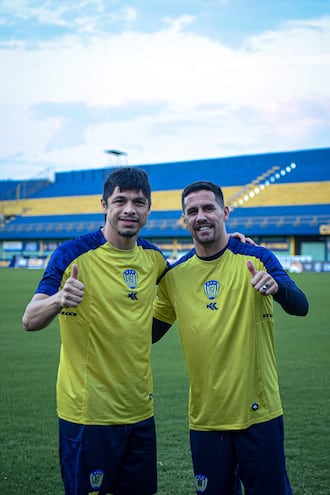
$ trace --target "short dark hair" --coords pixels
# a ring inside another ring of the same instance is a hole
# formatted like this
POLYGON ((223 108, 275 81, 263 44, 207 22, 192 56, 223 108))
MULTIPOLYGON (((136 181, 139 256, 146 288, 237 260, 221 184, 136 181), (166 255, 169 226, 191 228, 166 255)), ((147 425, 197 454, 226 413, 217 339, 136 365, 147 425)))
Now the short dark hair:
POLYGON ((140 189, 147 199, 150 207, 151 203, 151 188, 148 177, 147 173, 143 170, 139 168, 135 167, 119 167, 121 168, 114 169, 106 180, 104 184, 103 199, 106 204, 108 199, 118 185, 120 191, 123 191, 131 189, 139 191, 140 189))
POLYGON ((214 183, 207 181, 196 181, 186 186, 183 191, 181 197, 182 206, 182 210, 184 210, 184 200, 190 193, 202 190, 206 190, 211 191, 215 194, 215 198, 219 205, 223 208, 224 206, 224 200, 223 193, 221 187, 214 183))

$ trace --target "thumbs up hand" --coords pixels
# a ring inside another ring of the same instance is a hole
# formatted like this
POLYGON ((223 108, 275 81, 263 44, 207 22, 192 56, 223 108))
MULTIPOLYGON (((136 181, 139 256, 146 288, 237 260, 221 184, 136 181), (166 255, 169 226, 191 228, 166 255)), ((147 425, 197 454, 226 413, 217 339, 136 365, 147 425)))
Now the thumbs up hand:
POLYGON ((271 275, 264 271, 257 271, 252 261, 248 260, 247 263, 247 267, 250 272, 252 277, 251 279, 251 283, 254 289, 258 291, 263 295, 275 295, 278 290, 278 285, 275 280, 271 276, 271 275))
POLYGON ((76 279, 74 280, 78 280, 78 266, 75 262, 72 266, 71 273, 71 278, 76 279))
POLYGON ((60 298, 62 307, 77 307, 81 302, 83 298, 84 290, 84 284, 78 280, 78 264, 74 263, 71 269, 71 275, 67 280, 61 292, 60 298))

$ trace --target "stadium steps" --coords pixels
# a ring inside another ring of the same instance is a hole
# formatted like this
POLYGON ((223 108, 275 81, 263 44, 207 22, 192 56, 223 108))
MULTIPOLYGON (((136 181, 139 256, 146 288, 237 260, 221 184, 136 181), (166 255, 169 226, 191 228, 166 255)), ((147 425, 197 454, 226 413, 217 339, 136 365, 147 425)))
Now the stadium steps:
MULTIPOLYGON (((101 195, 92 195, 88 196, 74 196, 30 199, 11 201, 0 201, 0 212, 6 216, 20 215, 25 216, 34 216, 68 214, 100 213, 101 209, 100 200, 101 195)), ((273 184, 267 186, 257 195, 252 198, 242 207, 259 206, 273 206, 317 204, 328 204, 330 195, 330 181, 321 182, 273 184)), ((181 190, 175 190, 173 191, 157 191, 152 194, 152 211, 168 211, 181 209, 181 190)), ((242 188, 227 187, 223 189, 226 204, 228 204, 226 198, 232 198, 242 188)))
POLYGON ((249 195, 249 193, 255 191, 256 187, 257 187, 270 176, 278 170, 281 168, 278 166, 274 166, 272 167, 256 177, 256 178, 246 185, 244 187, 234 194, 230 196, 226 202, 228 205, 232 205, 239 201, 239 199, 245 196, 245 195, 249 195))
POLYGON ((29 216, 57 215, 68 214, 100 213, 101 209, 100 200, 100 196, 73 196, 69 197, 44 198, 34 199, 29 199, 11 202, 6 201, 1 203, 1 211, 3 215, 8 216, 16 215, 29 216))

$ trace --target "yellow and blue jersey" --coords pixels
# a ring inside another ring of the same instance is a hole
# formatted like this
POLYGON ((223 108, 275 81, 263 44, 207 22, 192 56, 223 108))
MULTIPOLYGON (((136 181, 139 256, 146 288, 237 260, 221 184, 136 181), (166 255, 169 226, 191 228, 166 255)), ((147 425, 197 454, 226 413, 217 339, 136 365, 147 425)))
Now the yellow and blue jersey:
POLYGON ((105 425, 114 424, 131 424, 151 417, 153 413, 153 404, 152 397, 153 389, 150 360, 151 342, 152 307, 155 286, 166 267, 166 261, 159 248, 145 240, 139 238, 133 250, 120 250, 107 243, 100 229, 62 244, 53 254, 36 292, 52 295, 62 288, 66 280, 70 276, 72 263, 77 263, 79 272, 78 278, 85 286, 83 300, 77 307, 63 308, 59 315, 61 338, 61 349, 57 383, 57 403, 58 417, 75 423, 105 425))
POLYGON ((177 321, 190 380, 189 415, 191 430, 242 430, 254 424, 266 421, 281 415, 282 410, 275 357, 273 326, 273 297, 261 294, 251 286, 251 274, 247 267, 247 260, 252 260, 257 271, 261 270, 269 272, 279 285, 278 300, 289 313, 304 314, 308 306, 305 296, 286 273, 275 256, 265 248, 242 243, 231 237, 227 248, 216 257, 205 259, 198 258, 194 249, 169 268, 159 283, 154 309, 155 319, 171 324, 177 321))

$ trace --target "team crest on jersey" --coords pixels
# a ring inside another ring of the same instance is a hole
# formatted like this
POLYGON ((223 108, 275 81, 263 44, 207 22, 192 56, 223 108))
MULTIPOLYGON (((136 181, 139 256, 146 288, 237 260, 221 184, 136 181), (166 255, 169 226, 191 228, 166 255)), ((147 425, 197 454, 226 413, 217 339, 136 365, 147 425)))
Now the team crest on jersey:
POLYGON ((210 280, 204 283, 204 291, 208 299, 213 300, 211 299, 215 299, 219 292, 220 288, 220 284, 218 281, 214 280, 210 280))
POLYGON ((90 473, 90 484, 93 490, 99 489, 101 487, 103 480, 104 476, 104 472, 101 470, 96 470, 90 473))
POLYGON ((208 481, 208 478, 204 475, 200 474, 196 474, 198 475, 195 475, 195 481, 197 493, 202 493, 206 490, 208 481))
POLYGON ((123 272, 123 276, 126 284, 130 289, 135 289, 138 283, 138 273, 133 269, 128 269, 123 272))

